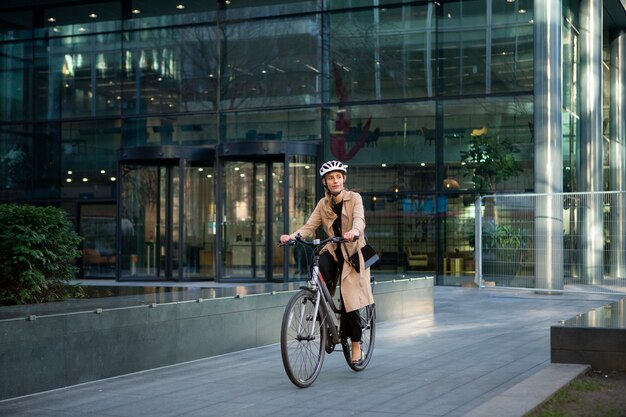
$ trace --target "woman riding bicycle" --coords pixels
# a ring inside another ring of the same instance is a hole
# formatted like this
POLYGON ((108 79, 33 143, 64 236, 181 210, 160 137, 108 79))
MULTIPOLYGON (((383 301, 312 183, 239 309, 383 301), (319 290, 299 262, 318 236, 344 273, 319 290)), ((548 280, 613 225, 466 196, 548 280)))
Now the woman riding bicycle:
POLYGON ((340 293, 342 301, 341 332, 350 339, 352 346, 352 363, 359 363, 363 358, 360 344, 362 335, 361 324, 357 310, 374 303, 370 282, 370 270, 364 268, 364 262, 360 249, 366 244, 364 236, 365 227, 364 208, 360 194, 344 189, 347 171, 346 167, 339 161, 332 160, 323 164, 319 171, 325 190, 325 195, 318 203, 306 223, 291 235, 281 235, 280 242, 285 243, 299 235, 304 238, 312 236, 321 225, 329 236, 340 236, 352 242, 344 244, 330 244, 320 255, 319 264, 320 272, 332 295, 336 288, 338 276, 341 277, 340 293), (358 251, 359 255, 360 273, 350 264, 349 257, 358 251))

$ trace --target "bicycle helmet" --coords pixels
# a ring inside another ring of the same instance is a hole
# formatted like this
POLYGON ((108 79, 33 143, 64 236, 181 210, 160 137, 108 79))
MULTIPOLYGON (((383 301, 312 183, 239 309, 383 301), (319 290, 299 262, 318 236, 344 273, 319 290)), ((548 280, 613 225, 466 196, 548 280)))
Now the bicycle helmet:
POLYGON ((335 160, 330 160, 332 161, 325 162, 321 167, 319 171, 320 175, 323 179, 325 175, 330 172, 336 171, 340 171, 346 174, 347 170, 343 163, 339 161, 335 160))

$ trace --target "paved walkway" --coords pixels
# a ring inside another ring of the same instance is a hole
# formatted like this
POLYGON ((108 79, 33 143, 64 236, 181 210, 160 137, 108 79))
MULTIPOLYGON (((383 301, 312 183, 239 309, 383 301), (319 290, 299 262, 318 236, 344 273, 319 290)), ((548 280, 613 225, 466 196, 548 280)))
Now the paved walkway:
POLYGON ((341 417, 355 415, 367 417, 431 417, 439 416, 520 417, 584 370, 585 366, 550 364, 549 328, 558 321, 617 300, 617 296, 573 294, 541 295, 526 291, 448 287, 435 287, 435 312, 432 316, 378 323, 375 354, 366 371, 355 373, 349 369, 340 351, 327 356, 321 373, 314 385, 306 389, 299 389, 290 383, 283 370, 278 344, 85 384, 0 402, 0 416, 127 416, 131 417, 202 416, 341 417))

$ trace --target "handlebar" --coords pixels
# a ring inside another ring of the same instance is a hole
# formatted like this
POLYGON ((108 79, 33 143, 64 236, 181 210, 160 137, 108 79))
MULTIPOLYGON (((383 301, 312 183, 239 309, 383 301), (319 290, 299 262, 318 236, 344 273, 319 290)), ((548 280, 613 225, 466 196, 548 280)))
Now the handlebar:
POLYGON ((311 242, 305 241, 299 234, 295 239, 291 239, 285 243, 279 243, 278 247, 285 246, 290 246, 294 245, 298 243, 315 247, 323 247, 330 243, 347 243, 355 241, 360 237, 356 235, 353 240, 346 239, 340 236, 338 237, 329 237, 321 241, 319 239, 315 239, 311 242))

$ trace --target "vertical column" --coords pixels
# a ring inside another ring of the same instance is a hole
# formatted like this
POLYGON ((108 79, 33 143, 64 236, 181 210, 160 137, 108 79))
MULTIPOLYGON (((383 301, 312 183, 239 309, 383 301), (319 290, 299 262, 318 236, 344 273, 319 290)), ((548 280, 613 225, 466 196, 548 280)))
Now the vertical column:
MULTIPOLYGON (((626 182, 624 178, 626 165, 626 152, 625 148, 626 132, 626 110, 624 102, 626 94, 626 32, 622 29, 611 33, 610 82, 611 95, 610 100, 610 171, 611 191, 626 192, 626 182)), ((626 278, 626 197, 622 194, 618 194, 613 197, 611 208, 611 226, 610 230, 611 242, 611 276, 615 278, 626 278)))
POLYGON ((535 25, 534 30, 534 96, 535 156, 535 192, 547 194, 538 197, 535 206, 535 271, 537 288, 563 290, 562 213, 562 195, 552 196, 552 194, 562 192, 562 62, 561 36, 562 4, 561 0, 536 0, 534 4, 535 25))
MULTIPOLYGON (((602 145, 602 0, 582 0, 580 10, 580 73, 580 128, 579 151, 579 191, 603 192, 602 145)), ((580 217, 581 235, 580 245, 582 258, 581 275, 583 282, 590 284, 600 284, 603 278, 603 253, 604 247, 603 224, 603 198, 601 194, 590 194, 581 207, 580 217)))

